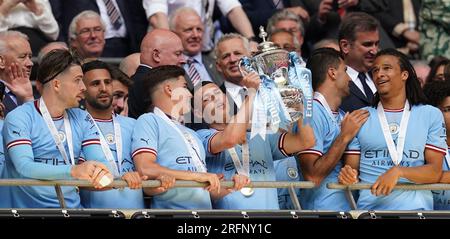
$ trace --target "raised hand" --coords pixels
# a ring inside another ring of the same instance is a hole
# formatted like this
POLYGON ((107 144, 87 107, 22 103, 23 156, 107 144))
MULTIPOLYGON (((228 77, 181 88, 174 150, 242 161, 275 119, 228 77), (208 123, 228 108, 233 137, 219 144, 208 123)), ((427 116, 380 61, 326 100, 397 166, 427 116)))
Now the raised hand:
POLYGON ((9 79, 5 79, 4 83, 12 93, 14 93, 19 101, 24 102, 30 101, 34 100, 33 95, 32 85, 29 78, 29 74, 24 68, 20 67, 18 63, 13 62, 6 70, 9 79))
POLYGON ((42 7, 34 0, 22 0, 26 7, 36 15, 41 15, 43 12, 42 7))
POLYGON ((243 78, 241 82, 241 84, 249 89, 253 89, 258 90, 261 82, 259 75, 255 72, 253 72, 247 73, 245 70, 243 73, 243 78))

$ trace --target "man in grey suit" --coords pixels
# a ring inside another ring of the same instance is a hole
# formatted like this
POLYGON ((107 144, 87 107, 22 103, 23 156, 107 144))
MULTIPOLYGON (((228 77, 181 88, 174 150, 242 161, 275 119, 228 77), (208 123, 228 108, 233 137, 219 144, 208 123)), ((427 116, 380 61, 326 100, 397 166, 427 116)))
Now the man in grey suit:
POLYGON ((209 56, 205 54, 202 54, 202 45, 204 33, 204 26, 201 20, 201 18, 193 8, 183 7, 178 9, 170 16, 169 25, 170 29, 178 35, 181 39, 184 50, 184 54, 186 57, 186 64, 183 66, 187 73, 188 85, 191 90, 195 87, 201 86, 201 82, 206 81, 215 82, 219 87, 223 82, 223 80, 217 71, 215 65, 215 61, 209 56))

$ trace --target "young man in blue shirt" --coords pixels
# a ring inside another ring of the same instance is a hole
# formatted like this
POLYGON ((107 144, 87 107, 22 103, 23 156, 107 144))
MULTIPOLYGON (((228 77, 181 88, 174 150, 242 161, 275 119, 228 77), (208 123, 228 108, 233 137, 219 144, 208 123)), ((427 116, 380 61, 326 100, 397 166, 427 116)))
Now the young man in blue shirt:
MULTIPOLYGON (((425 84, 424 88, 424 92, 428 99, 428 103, 438 108, 442 111, 444 118, 446 129, 447 153, 443 162, 442 167, 444 172, 440 180, 441 183, 450 183, 450 173, 448 172, 450 169, 450 81, 449 80, 445 81, 432 81, 425 84)), ((442 190, 440 191, 432 191, 433 195, 434 203, 434 210, 450 210, 450 190, 442 190)))
POLYGON ((301 190, 301 194, 300 201, 303 209, 314 210, 328 210, 345 211, 350 210, 349 204, 342 190, 333 190, 326 187, 327 183, 338 181, 338 175, 342 165, 341 158, 345 150, 347 145, 353 138, 359 130, 361 126, 368 118, 368 112, 365 110, 356 110, 351 113, 346 114, 338 109, 344 98, 350 94, 349 84, 351 80, 346 71, 347 68, 341 54, 336 50, 329 48, 323 48, 314 51, 307 64, 312 73, 312 86, 315 91, 314 95, 312 127, 313 127, 316 140, 314 147, 308 149, 300 152, 298 156, 303 179, 314 182, 317 186, 317 188, 301 190))
POLYGON ((104 154, 109 163, 109 166, 114 170, 113 174, 116 178, 120 178, 127 181, 129 188, 107 190, 103 191, 82 190, 80 191, 82 206, 90 208, 144 208, 144 204, 143 193, 141 189, 142 183, 147 177, 139 175, 135 170, 134 164, 131 155, 131 136, 136 120, 113 113, 113 108, 112 104, 113 96, 113 86, 109 66, 103 62, 96 60, 84 64, 82 67, 84 75, 83 80, 86 86, 85 99, 86 109, 92 117, 97 130, 99 131, 100 142, 104 154))
MULTIPOLYGON (((295 123, 300 129, 297 134, 286 132, 267 135, 265 140, 261 137, 257 136, 251 139, 247 128, 251 116, 253 100, 260 83, 259 77, 256 73, 244 74, 240 84, 247 87, 248 94, 236 115, 231 118, 228 99, 215 84, 210 83, 196 90, 194 104, 203 107, 194 109, 194 113, 203 118, 208 123, 210 128, 198 131, 207 152, 207 168, 213 172, 223 174, 227 178, 231 178, 235 175, 246 175, 253 181, 276 181, 273 160, 285 158, 292 154, 310 147, 314 144, 314 137, 311 126, 303 125, 302 119, 295 123)), ((239 191, 224 195, 214 201, 214 208, 221 209, 279 209, 277 190, 273 188, 259 188, 255 189, 246 187, 239 191)))
POLYGON ((357 204, 358 208, 369 210, 433 210, 433 198, 430 190, 409 191, 405 190, 392 190, 397 183, 436 183, 440 181, 442 174, 442 161, 447 150, 444 122, 441 110, 426 104, 426 98, 422 91, 414 70, 412 66, 405 55, 393 49, 385 49, 378 53, 374 63, 372 72, 377 91, 373 107, 367 108, 370 114, 369 118, 349 145, 346 152, 345 161, 346 166, 341 170, 339 178, 340 182, 346 184, 356 183, 358 179, 362 182, 372 184, 371 190, 361 190, 357 204))
MULTIPOLYGON (((182 124, 183 116, 190 112, 192 94, 188 91, 186 81, 184 77, 185 73, 183 68, 176 66, 160 66, 150 70, 146 77, 151 80, 145 82, 143 91, 148 93, 149 97, 143 100, 149 113, 141 115, 138 119, 132 137, 132 155, 138 172, 151 178, 155 178, 166 175, 175 179, 209 183, 205 190, 201 188, 175 188, 170 190, 163 190, 160 194, 153 196, 151 207, 156 208, 179 209, 211 209, 211 198, 222 194, 220 183, 221 175, 206 172, 205 151, 199 138, 195 132, 182 124)), ((235 182, 235 188, 241 187, 246 181, 242 178, 237 178, 235 182)), ((169 182, 162 187, 169 189, 174 182, 169 182)))
MULTIPOLYGON (((26 103, 9 113, 5 120, 3 132, 3 136, 6 147, 5 166, 2 177, 7 178, 26 178, 47 180, 68 179, 82 179, 89 180, 97 189, 106 186, 107 182, 100 181, 106 177, 111 177, 110 171, 106 165, 106 161, 100 147, 98 134, 89 115, 84 111, 77 108, 85 90, 82 79, 83 75, 79 60, 66 50, 54 50, 46 55, 43 60, 38 75, 38 80, 42 85, 42 97, 35 101, 26 103), (77 160, 82 152, 89 161, 83 164, 77 164, 77 160)), ((48 208, 60 206, 54 187, 42 186, 15 186, 9 187, 11 198, 11 207, 48 208)), ((68 208, 77 208, 81 206, 79 195, 75 187, 61 187, 68 208)))

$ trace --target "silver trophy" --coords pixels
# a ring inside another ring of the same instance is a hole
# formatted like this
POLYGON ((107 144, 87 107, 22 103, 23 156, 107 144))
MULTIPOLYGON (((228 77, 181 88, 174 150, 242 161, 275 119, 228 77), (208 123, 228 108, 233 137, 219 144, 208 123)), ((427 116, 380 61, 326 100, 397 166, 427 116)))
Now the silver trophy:
MULTIPOLYGON (((289 114, 292 122, 294 122, 303 116, 303 104, 302 100, 303 96, 302 90, 289 84, 288 76, 289 58, 289 52, 277 46, 272 42, 266 40, 267 34, 261 25, 259 37, 263 39, 263 42, 258 45, 258 51, 250 60, 251 68, 255 69, 259 75, 266 75, 276 84, 284 104, 285 108, 289 114)), ((239 64, 240 70, 249 70, 248 67, 241 67, 244 65, 242 61, 239 64)))

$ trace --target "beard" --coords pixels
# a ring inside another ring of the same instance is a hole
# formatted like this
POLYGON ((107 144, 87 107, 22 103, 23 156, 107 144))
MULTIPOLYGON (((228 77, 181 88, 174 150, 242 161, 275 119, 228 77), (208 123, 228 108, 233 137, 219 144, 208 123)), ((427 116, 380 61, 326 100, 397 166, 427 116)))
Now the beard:
POLYGON ((112 96, 109 96, 108 101, 106 103, 100 102, 102 101, 97 100, 97 98, 86 97, 86 102, 94 108, 100 110, 105 110, 111 107, 113 98, 112 96))

